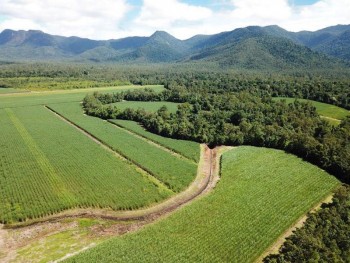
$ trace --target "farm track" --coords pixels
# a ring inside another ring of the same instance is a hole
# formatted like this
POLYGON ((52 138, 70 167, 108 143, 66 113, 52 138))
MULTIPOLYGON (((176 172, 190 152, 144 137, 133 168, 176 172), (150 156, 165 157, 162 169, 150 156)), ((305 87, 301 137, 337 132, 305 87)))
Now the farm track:
MULTIPOLYGON (((58 214, 35 220, 22 224, 3 226, 0 225, 0 249, 6 257, 0 254, 0 258, 1 262, 9 262, 16 257, 16 250, 60 231, 66 230, 64 224, 67 219, 90 218, 116 221, 117 224, 104 228, 98 229, 94 229, 95 234, 102 236, 115 236, 135 231, 167 215, 181 207, 190 203, 195 199, 205 194, 214 188, 219 179, 220 159, 223 152, 232 147, 218 147, 211 149, 202 143, 201 148, 201 155, 196 178, 186 190, 174 196, 163 202, 144 209, 129 211, 114 211, 106 209, 81 209, 69 210, 58 214), (129 224, 121 223, 128 220, 129 224), (22 239, 17 237, 22 235, 22 239), (52 228, 52 231, 47 230, 52 228)), ((68 227, 71 227, 69 223, 68 227)))
POLYGON ((56 222, 63 219, 72 218, 95 218, 119 221, 153 221, 163 215, 173 211, 179 207, 188 203, 200 195, 209 191, 214 188, 219 178, 219 165, 222 149, 231 147, 216 147, 215 149, 211 149, 203 144, 201 147, 201 157, 196 178, 186 190, 168 199, 163 202, 147 208, 143 209, 123 211, 115 211, 108 209, 79 209, 69 210, 50 216, 24 223, 5 226, 5 228, 13 229, 33 226, 45 222, 56 222))

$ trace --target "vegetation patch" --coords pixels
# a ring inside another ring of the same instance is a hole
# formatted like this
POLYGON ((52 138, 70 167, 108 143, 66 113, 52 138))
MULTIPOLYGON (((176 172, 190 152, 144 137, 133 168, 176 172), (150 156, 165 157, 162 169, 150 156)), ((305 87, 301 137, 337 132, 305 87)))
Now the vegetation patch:
POLYGON ((150 132, 146 130, 136 122, 132 121, 115 119, 110 121, 122 127, 139 135, 157 143, 167 148, 188 158, 197 162, 199 161, 199 144, 195 142, 187 140, 182 140, 169 138, 158 135, 150 132))
POLYGON ((212 146, 219 145, 251 145, 282 149, 305 159, 332 173, 345 182, 349 182, 350 162, 350 139, 348 135, 350 130, 350 117, 345 118, 338 127, 334 127, 322 119, 317 113, 315 107, 310 104, 297 101, 288 104, 284 101, 276 101, 267 96, 261 98, 246 92, 219 94, 215 94, 203 91, 199 94, 189 89, 174 88, 165 90, 161 93, 157 93, 149 89, 130 91, 113 94, 103 94, 95 93, 84 98, 83 106, 87 114, 105 119, 123 119, 137 121, 149 131, 171 138, 192 140, 208 144, 212 146), (164 106, 154 113, 147 112, 142 109, 134 110, 130 108, 123 110, 105 104, 124 100, 123 99, 139 101, 163 101, 182 102, 175 114, 171 113, 164 106))
POLYGON ((16 222, 52 214, 71 208, 80 207, 100 207, 116 209, 134 209, 152 204, 169 196, 169 192, 158 188, 137 171, 134 166, 113 156, 87 137, 74 128, 65 123, 52 113, 42 106, 0 110, 0 124, 2 128, 2 136, 0 136, 0 222, 7 223, 16 222), (59 137, 56 135, 59 130, 59 137))
POLYGON ((174 191, 178 192, 184 189, 192 182, 196 175, 197 167, 194 163, 179 158, 166 151, 147 142, 131 134, 125 130, 114 125, 97 118, 85 115, 79 103, 67 103, 65 104, 58 104, 50 105, 50 107, 86 131, 99 139, 126 158, 133 162, 147 171, 174 191))
POLYGON ((110 104, 111 106, 115 106, 120 109, 123 110, 127 108, 135 109, 135 110, 139 109, 143 109, 146 111, 152 112, 156 112, 158 110, 163 106, 167 108, 169 112, 175 113, 179 104, 178 103, 168 102, 163 102, 165 101, 159 102, 155 101, 151 102, 137 101, 121 101, 123 102, 119 102, 110 104))
POLYGON ((350 226, 350 186, 342 186, 335 194, 332 203, 323 205, 321 210, 314 213, 310 214, 303 227, 296 230, 284 243, 277 255, 271 255, 265 258, 264 262, 268 263, 287 262, 348 262, 350 258, 350 242, 349 238, 350 226))
POLYGON ((97 261, 110 262, 239 262, 252 262, 289 227, 323 198, 328 195, 340 183, 322 170, 292 155, 276 150, 251 147, 239 147, 223 155, 222 163, 221 180, 212 193, 196 201, 163 220, 157 223, 146 227, 140 231, 107 241, 96 247, 77 256, 67 260, 67 262, 93 262, 97 261))
POLYGON ((296 100, 303 102, 307 102, 312 104, 316 109, 316 110, 321 116, 325 117, 329 120, 339 120, 338 125, 340 122, 340 120, 344 119, 348 116, 350 115, 349 111, 343 108, 333 105, 325 103, 309 100, 303 99, 287 98, 283 97, 273 98, 276 100, 284 100, 288 103, 292 103, 296 100))
MULTIPOLYGON (((45 105, 49 103, 59 103, 74 102, 78 102, 82 101, 86 94, 92 93, 96 91, 107 92, 105 93, 130 90, 144 88, 139 86, 120 86, 116 87, 107 87, 93 88, 74 90, 64 90, 41 92, 36 93, 36 92, 13 94, 10 96, 0 96, 0 109, 8 108, 21 107, 33 106, 38 105, 45 105)), ((160 85, 156 85, 148 87, 161 92, 164 88, 160 85)))

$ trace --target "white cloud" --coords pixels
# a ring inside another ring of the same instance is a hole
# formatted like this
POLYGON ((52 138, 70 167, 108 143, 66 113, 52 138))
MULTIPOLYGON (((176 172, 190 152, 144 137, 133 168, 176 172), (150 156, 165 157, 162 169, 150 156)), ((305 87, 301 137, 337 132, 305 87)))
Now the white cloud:
POLYGON ((350 24, 350 0, 320 0, 312 5, 296 6, 291 4, 291 1, 285 0, 271 0, 267 1, 255 0, 231 0, 225 2, 225 9, 220 9, 199 23, 193 25, 179 26, 174 26, 170 29, 179 37, 188 37, 197 34, 212 34, 224 31, 229 31, 236 28, 254 25, 264 26, 269 25, 278 25, 288 30, 294 31, 309 30, 317 30, 329 26, 339 24, 350 24))
POLYGON ((147 36, 157 30, 164 30, 181 38, 189 37, 196 34, 192 28, 196 29, 200 28, 204 21, 205 21, 213 15, 213 11, 206 7, 191 5, 185 3, 178 0, 164 0, 160 1, 148 0, 144 0, 143 3, 140 14, 134 21, 131 30, 135 32, 142 30, 147 36), (135 27, 137 31, 133 30, 135 27))
POLYGON ((285 28, 293 31, 308 30, 317 30, 329 26, 339 24, 350 24, 350 0, 321 0, 312 5, 295 8, 292 18, 286 21, 281 23, 281 26, 285 28))
POLYGON ((135 21, 135 24, 139 27, 147 28, 153 30, 170 30, 177 27, 182 24, 194 24, 202 21, 212 16, 212 12, 209 8, 198 6, 191 5, 181 2, 177 0, 164 0, 160 1, 148 0, 144 0, 140 15, 135 21))
POLYGON ((134 35, 147 36, 158 30, 164 30, 181 39, 188 38, 197 34, 211 34, 251 25, 258 25, 262 26, 276 24, 293 31, 308 30, 315 30, 332 25, 341 24, 350 24, 350 0, 320 0, 313 5, 297 6, 293 5, 291 0, 225 0, 215 1, 215 9, 203 6, 185 3, 185 0, 143 0, 142 6, 136 7, 127 2, 131 0, 49 0, 45 1, 39 0, 0 0, 0 15, 8 18, 0 23, 0 31, 5 28, 18 29, 40 29, 51 34, 68 35, 74 35, 96 39, 117 38, 134 35))
POLYGON ((270 20, 271 21, 280 21, 288 18, 292 15, 292 10, 288 3, 288 0, 271 0, 267 1, 255 0, 231 0, 234 9, 230 15, 235 19, 243 20, 245 23, 251 21, 259 21, 260 23, 264 23, 268 24, 270 20))
POLYGON ((86 37, 102 39, 107 38, 115 38, 117 34, 119 23, 126 13, 129 11, 130 7, 125 0, 101 0, 97 1, 89 0, 49 0, 45 1, 39 0, 0 0, 1 7, 0 14, 10 18, 0 24, 0 29, 10 28, 13 29, 39 29, 52 34, 67 35, 76 35, 86 37))

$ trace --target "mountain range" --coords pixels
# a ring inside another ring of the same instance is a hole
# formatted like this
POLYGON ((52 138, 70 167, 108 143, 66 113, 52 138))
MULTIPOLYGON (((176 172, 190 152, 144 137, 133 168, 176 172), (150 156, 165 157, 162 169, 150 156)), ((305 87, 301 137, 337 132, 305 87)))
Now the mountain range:
POLYGON ((157 31, 149 37, 130 37, 112 40, 94 40, 76 37, 67 37, 51 35, 38 30, 18 31, 7 29, 0 33, 0 60, 4 61, 33 60, 67 61, 125 63, 214 63, 223 67, 244 68, 254 69, 273 68, 281 69, 288 68, 319 68, 348 67, 350 63, 350 25, 337 25, 312 32, 308 31, 291 32, 277 26, 268 26, 264 27, 252 26, 237 29, 212 35, 198 35, 186 40, 180 40, 163 31, 157 31))

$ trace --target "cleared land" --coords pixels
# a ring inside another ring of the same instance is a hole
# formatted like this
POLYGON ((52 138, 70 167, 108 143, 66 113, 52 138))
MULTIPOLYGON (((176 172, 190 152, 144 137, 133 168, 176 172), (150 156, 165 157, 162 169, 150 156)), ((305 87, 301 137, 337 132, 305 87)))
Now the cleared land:
POLYGON ((137 134, 141 136, 157 143, 167 148, 188 158, 197 162, 199 161, 199 143, 191 141, 182 140, 178 140, 165 137, 149 132, 137 123, 132 121, 124 120, 110 120, 110 122, 117 124, 117 125, 137 134))
POLYGON ((138 232, 113 239, 79 255, 67 260, 68 262, 176 262, 252 262, 275 241, 278 237, 304 214, 323 198, 328 195, 340 183, 322 170, 296 157, 277 150, 249 147, 239 147, 223 155, 221 179, 219 183, 212 193, 196 201, 163 220, 148 226, 138 232))
POLYGON ((166 102, 154 102, 134 101, 123 101, 121 102, 109 104, 110 105, 115 106, 122 110, 123 110, 127 108, 131 108, 136 110, 140 108, 142 108, 150 112, 155 112, 160 108, 165 105, 169 111, 169 112, 174 113, 177 111, 177 106, 179 105, 178 103, 166 102))
POLYGON ((106 144, 126 158, 141 167, 147 171, 174 191, 179 192, 188 186, 194 179, 196 175, 197 166, 195 163, 181 159, 162 149, 151 144, 146 141, 131 134, 127 131, 110 123, 97 118, 84 115, 82 107, 79 103, 65 103, 63 104, 50 104, 49 107, 106 144))
MULTIPOLYGON (((299 101, 304 102, 310 102, 316 109, 319 115, 320 115, 330 122, 330 123, 334 125, 338 125, 342 119, 343 119, 350 115, 349 111, 340 107, 329 104, 319 102, 311 100, 300 99, 296 99, 299 101)), ((295 98, 277 97, 276 96, 275 100, 286 100, 287 103, 292 103, 296 100, 295 98)))
POLYGON ((5 223, 20 221, 27 219, 40 217, 71 208, 80 207, 108 207, 114 209, 135 209, 161 200, 169 196, 169 192, 162 191, 135 169, 134 165, 119 159, 66 123, 42 106, 29 107, 0 110, 0 124, 2 131, 0 138, 0 220, 5 223))

